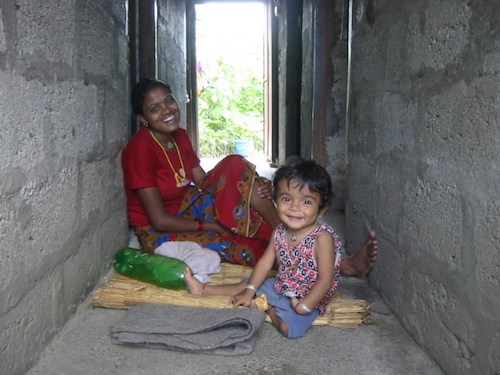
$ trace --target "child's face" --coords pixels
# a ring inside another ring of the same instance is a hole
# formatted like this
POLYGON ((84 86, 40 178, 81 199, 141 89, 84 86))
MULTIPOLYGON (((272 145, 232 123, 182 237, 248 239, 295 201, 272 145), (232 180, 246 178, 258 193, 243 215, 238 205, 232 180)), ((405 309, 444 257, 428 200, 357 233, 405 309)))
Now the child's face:
POLYGON ((301 188, 296 180, 291 180, 289 185, 285 178, 278 182, 277 190, 276 201, 278 215, 282 221, 289 228, 296 231, 303 229, 307 230, 314 224, 320 215, 320 211, 319 207, 321 202, 321 197, 319 193, 310 191, 307 185, 301 188))

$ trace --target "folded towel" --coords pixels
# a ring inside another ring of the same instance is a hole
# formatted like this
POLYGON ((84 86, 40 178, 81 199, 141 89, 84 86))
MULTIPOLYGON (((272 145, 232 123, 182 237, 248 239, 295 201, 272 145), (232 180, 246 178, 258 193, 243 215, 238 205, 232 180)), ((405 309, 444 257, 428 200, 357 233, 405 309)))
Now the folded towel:
POLYGON ((199 308, 150 304, 143 304, 134 306, 128 310, 126 314, 112 329, 112 340, 114 344, 128 345, 159 349, 163 349, 208 354, 231 356, 250 354, 254 348, 258 332, 265 319, 265 313, 257 309, 240 308, 236 309, 221 309, 199 308))
POLYGON ((194 274, 204 275, 220 273, 221 271, 221 262, 220 257, 217 252, 203 247, 196 243, 191 241, 168 241, 157 247, 154 252, 157 254, 182 260, 189 266, 194 274))

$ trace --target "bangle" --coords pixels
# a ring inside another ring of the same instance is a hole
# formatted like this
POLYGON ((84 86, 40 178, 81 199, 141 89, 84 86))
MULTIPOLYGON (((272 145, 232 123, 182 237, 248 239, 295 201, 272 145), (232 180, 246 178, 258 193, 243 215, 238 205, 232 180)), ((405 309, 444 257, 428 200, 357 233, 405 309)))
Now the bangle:
POLYGON ((301 305, 303 310, 307 313, 311 313, 313 311, 310 309, 301 301, 301 305))
POLYGON ((307 307, 303 302, 303 300, 300 300, 295 306, 294 310, 297 312, 297 308, 299 305, 300 304, 302 308, 305 312, 309 314, 310 313, 313 311, 307 307))
POLYGON ((198 226, 196 231, 203 231, 204 226, 204 222, 199 218, 195 218, 197 219, 193 219, 198 222, 198 226))
POLYGON ((251 290, 256 291, 256 289, 254 285, 250 284, 249 284, 245 286, 245 289, 249 289, 251 290))

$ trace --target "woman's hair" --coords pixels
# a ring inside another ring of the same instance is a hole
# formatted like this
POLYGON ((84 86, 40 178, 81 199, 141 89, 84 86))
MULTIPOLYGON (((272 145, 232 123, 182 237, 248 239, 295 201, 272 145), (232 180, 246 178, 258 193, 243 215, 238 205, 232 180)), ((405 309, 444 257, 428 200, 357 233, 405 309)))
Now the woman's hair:
POLYGON ((143 104, 146 96, 151 89, 158 86, 162 87, 172 93, 169 83, 154 79, 146 78, 138 82, 133 89, 131 95, 131 102, 132 108, 134 115, 144 115, 143 110, 143 104))
POLYGON ((329 206, 332 198, 332 183, 329 175, 325 168, 319 165, 313 160, 305 160, 297 156, 292 156, 287 159, 283 165, 278 168, 273 177, 273 191, 274 199, 276 200, 277 189, 278 183, 284 179, 286 179, 288 186, 293 179, 298 182, 301 189, 306 185, 311 191, 320 193, 321 202, 320 203, 319 210, 329 206))

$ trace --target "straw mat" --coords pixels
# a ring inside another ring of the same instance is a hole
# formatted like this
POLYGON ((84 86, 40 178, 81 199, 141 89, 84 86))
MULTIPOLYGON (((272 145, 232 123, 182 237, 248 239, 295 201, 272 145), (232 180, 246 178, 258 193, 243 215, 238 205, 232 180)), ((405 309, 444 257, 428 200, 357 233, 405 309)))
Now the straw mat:
MULTIPOLYGON (((107 281, 107 287, 95 290, 92 301, 91 306, 118 309, 127 309, 137 304, 148 303, 192 307, 219 308, 231 308, 232 306, 229 302, 229 297, 211 296, 199 296, 190 294, 187 290, 171 290, 133 279, 115 273, 111 280, 107 281)), ((352 300, 343 298, 337 290, 328 305, 326 314, 317 318, 312 325, 327 325, 347 329, 352 329, 363 323, 370 325, 371 321, 368 304, 363 300, 352 300)), ((222 271, 218 274, 210 275, 213 284, 239 283, 244 277, 249 277, 252 271, 250 267, 222 263, 222 271)), ((271 272, 268 276, 275 276, 271 272)), ((265 319, 270 322, 269 316, 265 319)))

